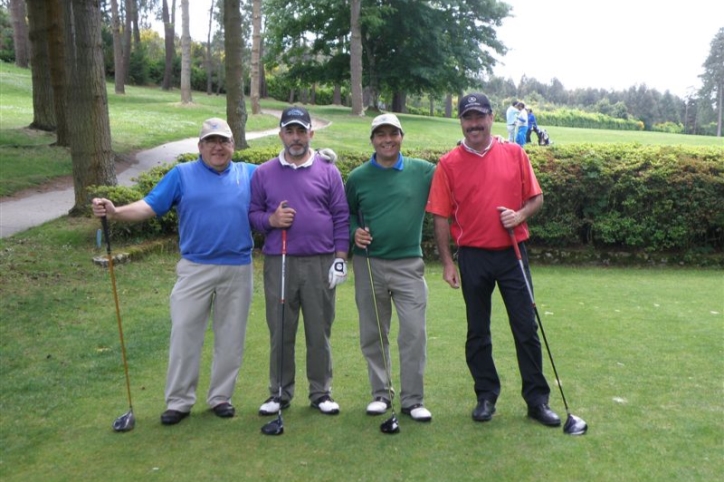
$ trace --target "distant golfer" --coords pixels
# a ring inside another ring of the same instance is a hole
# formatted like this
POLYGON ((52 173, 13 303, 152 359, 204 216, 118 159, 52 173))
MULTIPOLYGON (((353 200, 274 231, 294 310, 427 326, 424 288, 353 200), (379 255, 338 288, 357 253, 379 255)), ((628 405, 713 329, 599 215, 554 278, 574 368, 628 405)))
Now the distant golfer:
POLYGON ((389 113, 375 117, 371 126, 370 139, 375 152, 369 160, 351 172, 346 185, 346 194, 350 209, 351 231, 354 241, 355 298, 359 314, 360 346, 367 363, 372 399, 366 410, 371 416, 385 413, 391 405, 385 362, 390 357, 389 338, 393 301, 397 312, 399 323, 398 343, 400 360, 400 395, 402 412, 417 421, 431 421, 432 414, 424 405, 424 386, 423 379, 426 362, 426 313, 428 289, 424 276, 421 242, 425 208, 435 165, 427 161, 405 157, 400 153, 404 133, 398 117, 389 113), (362 211, 367 229, 360 227, 357 214, 362 211), (375 298, 378 304, 379 326, 374 304, 375 298), (367 273, 368 267, 372 272, 374 288, 367 273), (368 254, 370 263, 365 263, 368 254))
POLYGON ((443 278, 453 289, 461 286, 466 307, 467 323, 466 360, 473 379, 477 404, 472 413, 473 420, 482 422, 491 420, 500 391, 500 382, 492 355, 491 324, 491 296, 497 282, 506 307, 514 339, 522 381, 522 395, 528 407, 528 416, 547 426, 560 426, 560 419, 548 406, 550 389, 542 371, 542 353, 533 309, 516 255, 511 245, 508 229, 514 229, 527 270, 527 255, 524 242, 529 236, 526 220, 535 214, 543 205, 543 195, 526 153, 518 144, 500 142, 492 136, 493 110, 487 97, 479 92, 461 97, 457 111, 465 141, 441 158, 436 169, 426 210, 434 215, 434 230, 443 270, 443 278), (457 256, 460 273, 459 277, 450 250, 451 233, 458 250, 457 256))
POLYGON ((216 415, 223 418, 233 417, 235 413, 231 400, 243 356, 247 322, 252 296, 253 271, 251 254, 253 243, 248 216, 250 200, 250 181, 256 165, 231 161, 234 150, 234 139, 229 125, 223 119, 211 118, 203 123, 198 142, 199 157, 196 161, 177 164, 159 182, 144 199, 118 208, 108 199, 93 199, 93 211, 96 216, 121 221, 140 221, 156 216, 162 216, 175 207, 179 217, 179 243, 181 258, 176 267, 177 279, 170 297, 171 333, 168 370, 165 394, 167 409, 161 416, 161 424, 175 425, 188 416, 195 402, 204 336, 209 319, 213 318, 214 342, 214 356, 207 403, 216 415))

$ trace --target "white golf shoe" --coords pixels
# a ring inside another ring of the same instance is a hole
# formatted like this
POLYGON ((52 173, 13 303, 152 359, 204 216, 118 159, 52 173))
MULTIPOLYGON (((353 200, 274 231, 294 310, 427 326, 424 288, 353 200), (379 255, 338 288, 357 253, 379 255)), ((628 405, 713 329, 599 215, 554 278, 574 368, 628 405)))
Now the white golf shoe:
POLYGON ((417 404, 410 407, 402 407, 402 413, 410 416, 413 420, 421 422, 428 422, 432 420, 431 412, 427 409, 421 404, 417 404))
POLYGON ((318 409, 321 413, 329 415, 335 415, 339 413, 340 409, 339 404, 332 399, 329 395, 323 395, 313 402, 311 403, 311 407, 318 409))
POLYGON ((369 415, 380 415, 385 413, 391 406, 391 402, 386 399, 382 397, 375 397, 372 402, 367 405, 366 412, 369 415))

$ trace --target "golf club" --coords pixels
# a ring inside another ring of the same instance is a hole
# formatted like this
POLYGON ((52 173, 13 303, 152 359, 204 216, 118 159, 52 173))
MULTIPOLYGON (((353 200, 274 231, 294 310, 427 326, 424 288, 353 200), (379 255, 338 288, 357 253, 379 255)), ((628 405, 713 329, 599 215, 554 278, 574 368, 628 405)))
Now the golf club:
POLYGON ((551 363, 567 415, 567 419, 563 427, 563 433, 570 435, 582 435, 586 433, 588 427, 586 422, 582 419, 572 414, 571 413, 564 394, 561 383, 552 355, 536 304, 530 282, 527 276, 522 257, 513 229, 509 229, 508 231, 517 260, 522 273, 537 321, 540 327, 541 333, 545 344, 549 359, 551 363))
MULTIPOLYGON (((278 393, 276 401, 279 405, 279 411, 276 419, 265 424, 261 429, 262 433, 266 435, 279 435, 283 434, 284 430, 282 415, 282 379, 283 373, 282 369, 283 363, 283 346, 285 299, 285 280, 286 262, 287 240, 287 229, 283 229, 281 234, 282 238, 281 255, 281 290, 280 303, 281 311, 279 327, 279 341, 278 345, 279 355, 279 362, 277 370, 278 393)), ((288 204, 284 203, 281 207, 286 208, 288 204)))
POLYGON ((135 417, 133 411, 131 393, 129 372, 128 368, 124 338, 118 297, 114 269, 113 258, 111 252, 111 248, 109 230, 107 219, 104 215, 101 220, 106 242, 108 264, 115 304, 120 341, 123 364, 124 368, 129 408, 128 412, 118 417, 113 423, 112 427, 115 432, 126 432, 132 430, 135 426, 135 417))
MULTIPOLYGON (((374 281, 371 269, 369 250, 365 246, 365 253, 372 295, 380 342, 380 346, 383 358, 387 378, 386 382, 391 408, 392 416, 380 425, 381 432, 387 434, 395 434, 400 432, 399 422, 395 412, 392 389, 391 372, 390 364, 386 355, 383 340, 382 330, 376 298, 374 281)), ((361 210, 357 212, 360 228, 365 229, 364 217, 361 210)))

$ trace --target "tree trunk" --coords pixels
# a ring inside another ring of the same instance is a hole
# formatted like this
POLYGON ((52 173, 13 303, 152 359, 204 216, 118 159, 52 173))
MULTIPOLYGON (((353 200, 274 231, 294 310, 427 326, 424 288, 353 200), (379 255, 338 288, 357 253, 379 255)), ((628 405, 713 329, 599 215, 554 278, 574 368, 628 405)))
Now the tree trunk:
POLYGON ((406 92, 394 92, 393 95, 391 108, 392 112, 401 113, 406 113, 406 92))
POLYGON ((192 102, 191 85, 190 79, 191 77, 191 48, 189 6, 189 0, 181 0, 182 16, 182 32, 181 41, 182 55, 181 78, 181 100, 183 104, 188 104, 192 102))
POLYGON ((128 82, 130 67, 130 58, 132 47, 131 43, 132 39, 132 19, 134 8, 134 0, 125 0, 125 9, 123 35, 123 69, 124 77, 123 75, 124 82, 128 82))
POLYGON ((29 36, 31 47, 32 88, 33 104, 33 120, 29 127, 46 131, 55 131, 56 125, 52 86, 50 74, 50 62, 48 48, 48 27, 44 0, 29 0, 27 4, 28 10, 29 36))
MULTIPOLYGON (((268 97, 267 85, 265 78, 265 70, 262 64, 260 62, 259 77, 259 94, 260 98, 264 98, 268 97)), ((264 46, 263 41, 260 46, 260 59, 263 59, 263 54, 264 46)))
POLYGON ((452 104, 452 94, 447 94, 445 98, 445 117, 447 118, 451 118, 453 109, 452 104))
POLYGON ((248 116, 245 105, 243 86, 243 70, 242 66, 243 44, 241 24, 242 20, 240 9, 240 0, 224 0, 224 26, 226 79, 227 113, 227 120, 234 136, 236 149, 245 149, 249 147, 245 137, 245 126, 248 116))
POLYGON ((125 72, 125 67, 123 51, 123 43, 121 27, 121 22, 117 0, 111 0, 112 26, 113 47, 114 67, 114 76, 115 94, 125 94, 125 81, 126 77, 125 72))
POLYGON ((207 37, 206 54, 205 62, 206 66, 207 80, 207 95, 212 95, 212 68, 211 45, 211 38, 212 28, 213 12, 216 1, 215 0, 211 0, 211 4, 209 12, 209 17, 207 37))
POLYGON ((352 109, 351 110, 352 115, 360 116, 364 115, 364 108, 362 90, 362 57, 363 53, 360 24, 359 20, 360 16, 361 0, 352 0, 351 5, 351 40, 350 44, 351 98, 352 109))
POLYGON ((15 59, 15 65, 22 68, 28 68, 30 55, 28 27, 26 20, 26 9, 25 0, 10 0, 10 12, 13 30, 13 36, 15 59))
POLYGON ((253 116, 261 112, 260 99, 260 90, 261 78, 260 74, 261 46, 261 0, 252 0, 252 39, 251 62, 251 68, 250 79, 251 77, 250 93, 252 112, 253 116))
POLYGON ((162 90, 169 91, 172 87, 173 68, 175 53, 175 0, 173 0, 171 16, 169 15, 168 2, 167 0, 163 0, 162 15, 162 19, 164 24, 165 46, 165 61, 164 76, 162 86, 162 90))
POLYGON ((718 96, 717 105, 718 116, 717 121, 717 132, 716 137, 722 137, 722 112, 724 105, 724 78, 719 83, 717 89, 718 96))
POLYGON ((48 25, 48 47, 50 66, 51 81, 53 93, 54 107, 56 122, 56 146, 70 147, 70 142, 66 112, 67 100, 67 78, 65 68, 65 43, 63 15, 63 9, 61 0, 46 0, 46 17, 48 25))
POLYGON ((90 198, 86 188, 92 185, 113 185, 117 183, 113 154, 111 148, 111 140, 101 35, 101 15, 98 0, 65 0, 66 70, 68 77, 68 114, 75 198, 75 205, 68 214, 76 216, 88 212, 90 198))
MULTIPOLYGON (((335 83, 333 90, 333 104, 336 105, 343 105, 342 96, 342 91, 341 86, 339 83, 335 83)), ((361 89, 360 87, 360 91, 361 93, 361 89)))

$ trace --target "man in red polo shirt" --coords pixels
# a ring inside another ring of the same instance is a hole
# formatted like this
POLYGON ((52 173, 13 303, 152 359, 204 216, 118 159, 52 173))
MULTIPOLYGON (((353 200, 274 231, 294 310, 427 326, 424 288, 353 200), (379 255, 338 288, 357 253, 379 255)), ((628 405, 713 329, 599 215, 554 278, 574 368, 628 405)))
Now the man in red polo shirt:
POLYGON ((492 293, 497 283, 507 310, 514 339, 522 381, 522 395, 528 406, 528 416, 547 426, 560 426, 560 417, 548 407, 550 389, 542 371, 542 353, 533 308, 517 258, 512 247, 508 230, 513 229, 528 272, 528 259, 524 243, 530 235, 525 221, 542 207, 543 195, 525 151, 518 144, 501 142, 492 136, 493 112, 488 98, 479 92, 461 97, 457 108, 464 138, 461 144, 441 158, 435 171, 426 210, 434 215, 434 229, 445 281, 453 288, 462 287, 466 308, 467 321, 466 360, 474 382, 477 404, 472 413, 473 420, 483 422, 491 420, 500 391, 500 382, 492 355, 490 325, 492 293), (450 247, 451 237, 456 246, 460 275, 456 269, 450 247))

